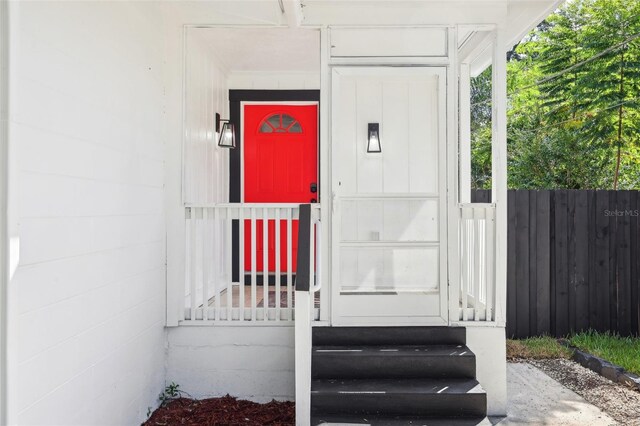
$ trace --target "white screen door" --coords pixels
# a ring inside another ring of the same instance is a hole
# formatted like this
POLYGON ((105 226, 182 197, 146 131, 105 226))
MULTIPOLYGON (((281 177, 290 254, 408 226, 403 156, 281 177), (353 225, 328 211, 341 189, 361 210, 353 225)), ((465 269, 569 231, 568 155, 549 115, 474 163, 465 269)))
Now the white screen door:
POLYGON ((332 231, 332 324, 339 325, 447 324, 446 244, 446 70, 442 67, 335 67, 332 76, 332 188, 334 195, 334 211, 332 231), (379 123, 381 153, 367 153, 368 123, 379 123))

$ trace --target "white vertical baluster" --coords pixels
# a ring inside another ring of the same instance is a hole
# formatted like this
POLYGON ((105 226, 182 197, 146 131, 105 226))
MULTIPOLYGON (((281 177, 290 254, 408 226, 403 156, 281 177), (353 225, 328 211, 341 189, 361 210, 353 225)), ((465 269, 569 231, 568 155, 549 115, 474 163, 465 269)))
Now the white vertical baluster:
MULTIPOLYGON (((316 250, 315 275, 316 279, 315 286, 321 285, 322 281, 322 249, 321 245, 322 235, 322 227, 319 219, 315 221, 315 225, 316 233, 315 232, 316 239, 315 244, 316 250)), ((320 315, 322 311, 322 305, 323 301, 321 292, 316 294, 319 298, 319 301, 320 315)), ((315 295, 313 296, 314 303, 313 305, 315 310, 315 295)))
POLYGON ((275 262, 275 320, 280 321, 281 295, 280 271, 281 267, 280 263, 281 261, 281 256, 280 249, 281 251, 280 230, 280 208, 275 208, 275 257, 274 255, 275 262))
POLYGON ((191 207, 190 222, 190 293, 190 318, 192 321, 196 319, 196 282, 197 260, 196 235, 197 237, 196 228, 196 223, 197 209, 191 207))
POLYGON ((292 242, 292 208, 287 208, 287 276, 287 307, 289 311, 288 319, 293 321, 293 302, 292 298, 293 294, 292 273, 292 249, 293 251, 292 242))
MULTIPOLYGON (((308 231, 310 236, 309 239, 309 243, 310 247, 309 252, 309 283, 311 289, 315 284, 315 279, 314 275, 315 269, 315 229, 313 216, 313 212, 312 210, 310 221, 310 226, 308 231)), ((312 307, 314 304, 312 299, 312 301, 312 307)))
POLYGON ((190 282, 191 278, 190 273, 190 226, 191 208, 186 207, 185 212, 185 217, 184 221, 185 231, 185 236, 184 245, 185 257, 184 280, 185 278, 184 297, 184 304, 183 308, 179 317, 180 320, 186 320, 188 315, 188 309, 191 309, 188 305, 187 299, 188 291, 186 287, 188 284, 190 287, 190 282))
POLYGON ((474 320, 478 322, 480 314, 480 267, 481 263, 480 254, 480 214, 480 209, 474 207, 473 212, 473 236, 474 234, 473 243, 474 253, 473 257, 474 261, 473 280, 474 312, 474 320))
POLYGON ((257 261, 256 226, 256 208, 251 208, 251 278, 251 317, 252 321, 256 321, 256 307, 257 303, 256 299, 257 295, 257 264, 256 266, 257 261))
POLYGON ((467 321, 468 317, 467 309, 468 307, 468 299, 467 301, 469 278, 469 261, 470 263, 469 254, 470 250, 469 249, 468 224, 467 215, 468 207, 462 207, 461 222, 461 236, 462 242, 461 244, 462 248, 461 253, 462 263, 461 261, 462 269, 462 276, 460 281, 461 287, 461 292, 460 296, 461 300, 462 316, 462 321, 467 321))
POLYGON ((486 264, 486 281, 487 285, 486 292, 486 321, 493 321, 493 302, 495 283, 495 278, 493 273, 494 269, 495 253, 495 248, 494 244, 495 240, 494 231, 494 224, 495 216, 493 207, 488 207, 486 215, 485 241, 486 243, 486 256, 485 260, 486 264))
POLYGON ((244 208, 240 206, 239 211, 239 279, 239 321, 245 321, 245 315, 244 311, 245 305, 245 265, 244 246, 245 242, 244 229, 245 224, 244 221, 244 208))
POLYGON ((209 271, 211 260, 211 256, 209 256, 209 249, 210 241, 209 234, 210 224, 208 218, 208 208, 203 208, 202 224, 203 224, 201 232, 202 238, 202 257, 203 261, 202 270, 202 289, 203 299, 202 310, 203 320, 208 320, 208 291, 209 271))
POLYGON ((268 258, 269 240, 268 229, 269 221, 268 208, 264 207, 262 212, 263 222, 263 293, 262 291, 263 299, 263 306, 264 314, 263 320, 268 322, 269 294, 269 271, 268 258))
MULTIPOLYGON (((215 264, 220 266, 219 257, 224 255, 224 245, 221 253, 219 249, 221 242, 223 242, 222 233, 216 232, 220 229, 225 229, 221 226, 220 219, 220 208, 214 208, 213 238, 212 237, 213 246, 212 261, 217 263, 215 264)), ((220 287, 220 279, 223 275, 219 269, 216 274, 212 274, 215 278, 215 286, 214 290, 215 304, 214 320, 219 321, 221 318, 220 312, 221 310, 221 296, 222 292, 220 287)))
POLYGON ((232 244, 232 209, 228 206, 226 209, 226 227, 225 225, 226 232, 225 245, 227 248, 224 252, 226 257, 225 258, 227 266, 227 286, 226 284, 227 292, 226 298, 227 308, 227 322, 232 320, 233 305, 232 298, 233 294, 232 263, 232 250, 230 249, 232 244))

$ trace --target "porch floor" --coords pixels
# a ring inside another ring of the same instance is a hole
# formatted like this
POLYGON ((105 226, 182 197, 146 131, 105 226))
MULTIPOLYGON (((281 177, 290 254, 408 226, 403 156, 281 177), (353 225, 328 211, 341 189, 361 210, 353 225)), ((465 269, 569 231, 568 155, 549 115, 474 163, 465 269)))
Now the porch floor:
MULTIPOLYGON (((236 284, 232 285, 231 306, 235 308, 240 307, 240 285, 236 284)), ((255 288, 256 302, 256 307, 265 307, 264 301, 265 301, 264 286, 258 286, 255 288)), ((268 286, 267 290, 268 292, 268 303, 267 307, 272 308, 276 308, 276 286, 268 286)), ((243 307, 252 307, 252 295, 251 291, 252 287, 247 284, 244 289, 243 307)), ((287 287, 281 288, 279 297, 280 301, 280 308, 289 308, 287 287)), ((226 308, 228 300, 228 289, 224 289, 220 294, 220 308, 226 308)), ((315 293, 314 304, 315 308, 320 308, 320 297, 319 293, 315 293)), ((208 307, 215 307, 216 301, 215 295, 208 300, 208 307)), ((291 307, 295 307, 295 291, 291 291, 291 307)))

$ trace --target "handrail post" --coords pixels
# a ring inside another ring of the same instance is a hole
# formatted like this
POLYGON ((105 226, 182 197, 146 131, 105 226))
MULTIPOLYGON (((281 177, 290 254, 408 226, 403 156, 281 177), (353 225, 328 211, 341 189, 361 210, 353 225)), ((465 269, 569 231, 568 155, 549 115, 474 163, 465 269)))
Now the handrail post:
POLYGON ((312 343, 311 326, 313 307, 313 296, 310 291, 311 253, 311 204, 300 205, 299 216, 298 246, 297 265, 295 284, 295 389, 296 411, 296 426, 308 426, 310 422, 311 400, 311 351, 312 343))

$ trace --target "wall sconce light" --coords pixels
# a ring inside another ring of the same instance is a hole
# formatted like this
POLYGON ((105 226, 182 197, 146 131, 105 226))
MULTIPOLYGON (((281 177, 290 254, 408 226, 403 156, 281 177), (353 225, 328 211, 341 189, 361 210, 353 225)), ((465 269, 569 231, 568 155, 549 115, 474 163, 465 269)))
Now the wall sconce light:
POLYGON ((379 123, 368 123, 368 134, 367 153, 381 153, 381 146, 379 134, 379 123))
POLYGON ((235 126, 230 120, 226 119, 221 119, 220 114, 216 113, 216 131, 219 135, 218 140, 218 146, 225 148, 230 148, 232 149, 236 147, 235 134, 235 126))

